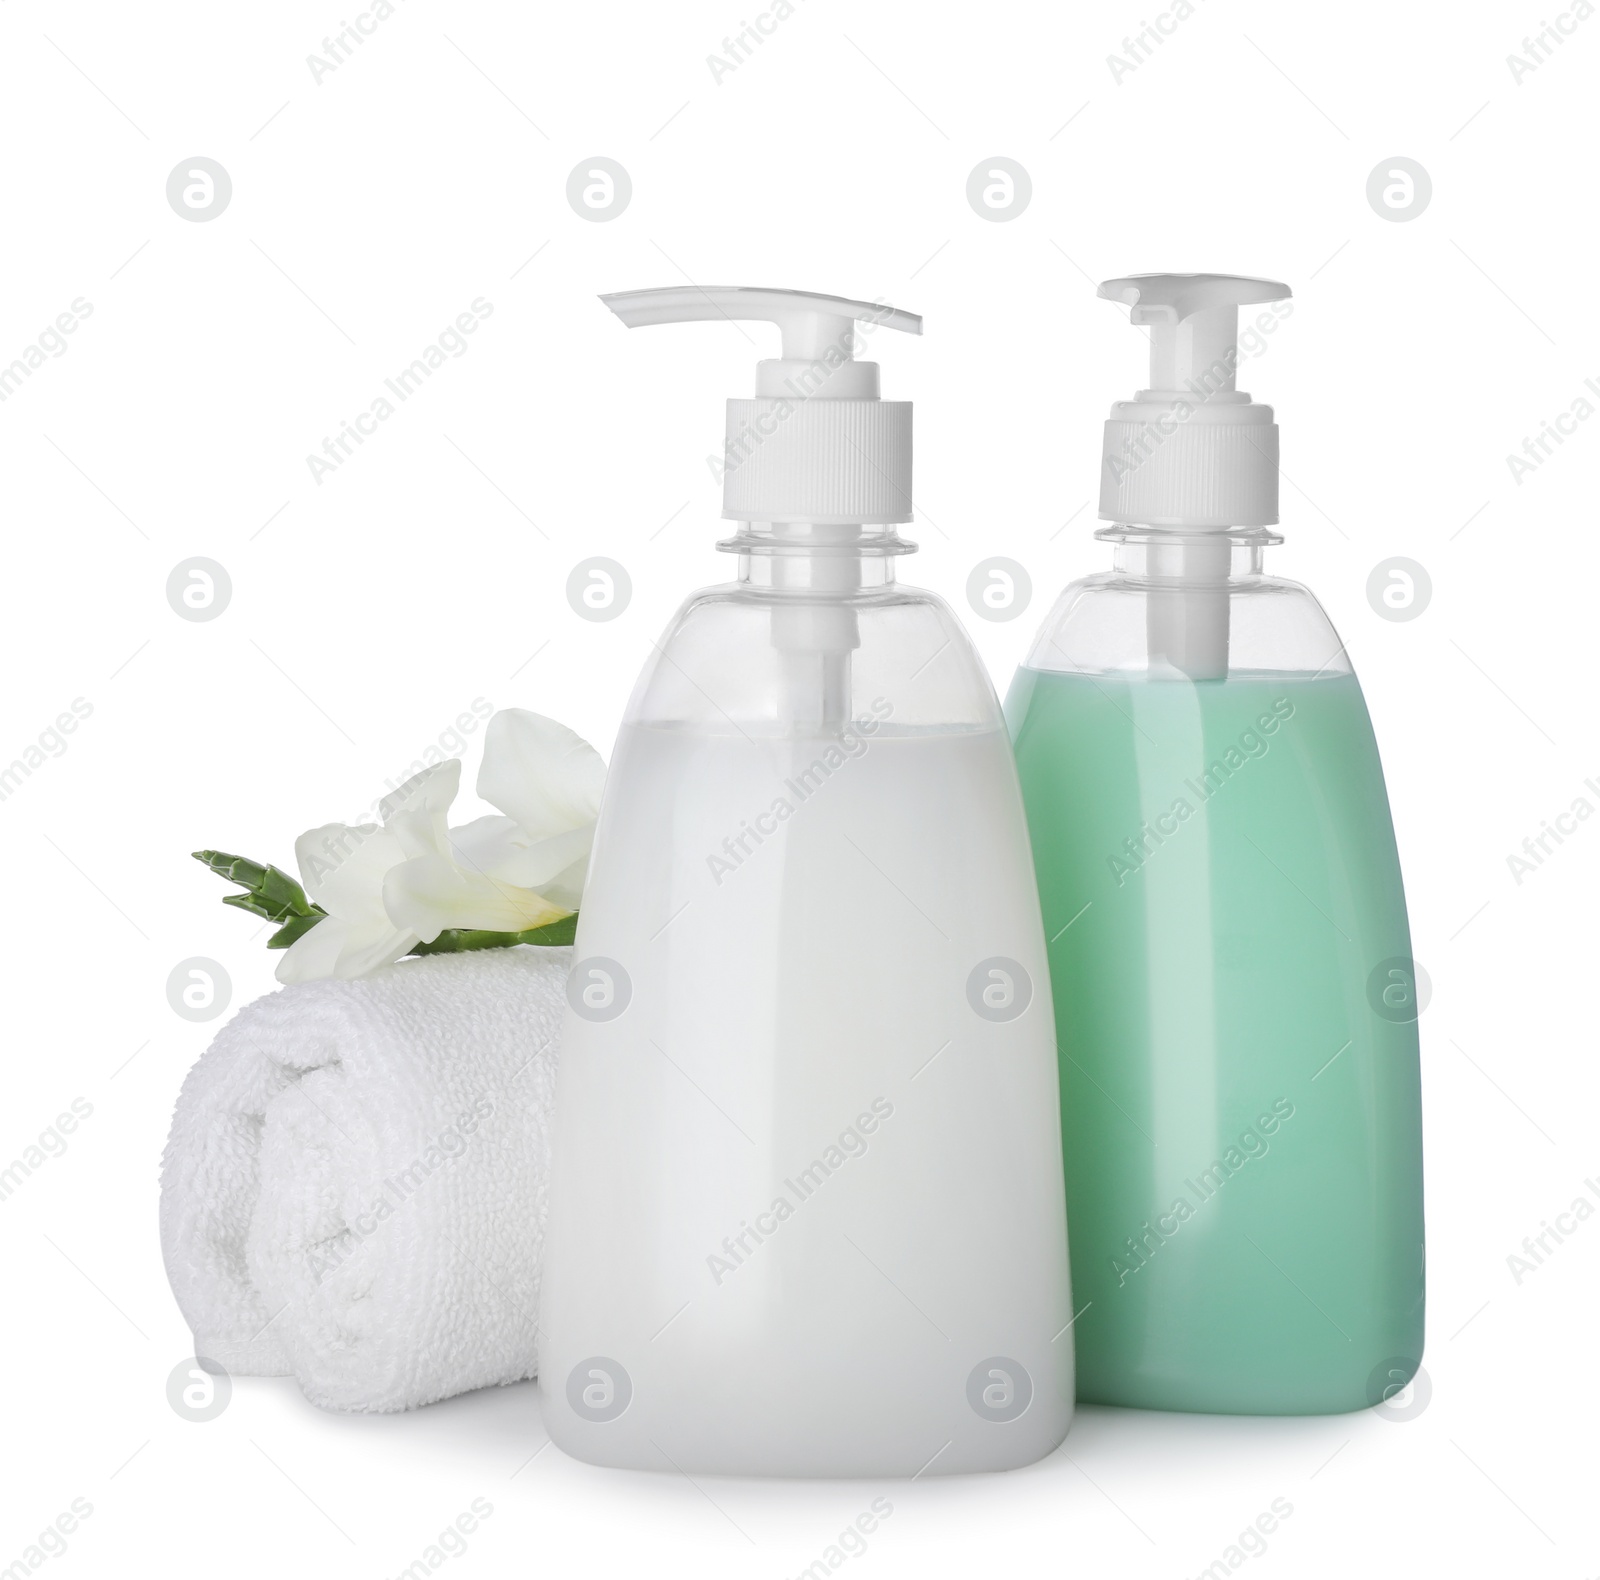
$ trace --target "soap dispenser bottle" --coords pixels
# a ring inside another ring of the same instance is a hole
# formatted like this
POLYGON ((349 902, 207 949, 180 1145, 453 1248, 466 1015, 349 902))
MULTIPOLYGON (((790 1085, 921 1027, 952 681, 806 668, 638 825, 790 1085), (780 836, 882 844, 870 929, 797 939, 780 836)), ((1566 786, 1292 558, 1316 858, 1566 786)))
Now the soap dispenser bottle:
POLYGON ((1017 675, 1006 704, 1024 793, 1050 950, 1060 1070, 1081 1399, 1169 1410, 1273 1414, 1330 1413, 1366 1407, 1401 1390, 1421 1363, 1424 1309, 1422 1178, 1416 984, 1399 862, 1377 745, 1361 691, 1340 638, 1307 588, 1262 574, 1278 513, 1278 432, 1271 409, 1236 388, 1238 308, 1258 307, 1256 330, 1276 330, 1291 291, 1277 282, 1198 274, 1131 276, 1099 287, 1150 332, 1150 388, 1115 406, 1105 427, 1098 537, 1113 545, 1113 569, 1067 587, 1017 675))
POLYGON ((760 320, 782 329, 782 357, 758 363, 755 399, 729 401, 720 471, 739 579, 692 594, 655 645, 625 713, 604 795, 577 933, 556 1105, 540 1331, 539 1397, 549 1434, 567 1452, 596 1464, 699 1474, 906 1476, 1002 1469, 1035 1461, 1062 1442, 1073 1408, 1072 1330, 1053 1024, 1044 941, 1019 785, 997 698, 968 638, 941 599, 895 581, 911 507, 911 404, 879 400, 878 366, 854 355, 879 330, 921 333, 917 316, 882 306, 793 291, 683 287, 602 297, 626 326, 760 320))

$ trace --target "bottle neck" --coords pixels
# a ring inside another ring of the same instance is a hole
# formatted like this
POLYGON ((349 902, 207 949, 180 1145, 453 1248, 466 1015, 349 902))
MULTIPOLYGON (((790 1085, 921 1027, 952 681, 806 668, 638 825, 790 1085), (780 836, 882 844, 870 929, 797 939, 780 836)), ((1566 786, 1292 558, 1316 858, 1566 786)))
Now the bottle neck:
POLYGON ((899 537, 893 526, 878 524, 826 524, 807 522, 744 522, 734 537, 717 543, 718 550, 739 555, 738 581, 749 586, 770 590, 835 595, 877 590, 893 585, 895 558, 916 551, 917 545, 899 537))
POLYGON ((1198 586, 1229 586, 1248 582, 1262 575, 1264 549, 1282 543, 1282 536, 1266 528, 1210 529, 1159 527, 1118 523, 1098 529, 1095 536, 1114 545, 1114 573, 1131 580, 1156 584, 1180 583, 1198 586))
POLYGON ((1182 676, 1192 680, 1224 680, 1229 672, 1233 594, 1260 578, 1263 549, 1283 539, 1265 528, 1219 529, 1169 528, 1117 523, 1099 530, 1096 536, 1115 545, 1115 578, 1140 590, 1144 601, 1148 671, 1155 677, 1182 676))

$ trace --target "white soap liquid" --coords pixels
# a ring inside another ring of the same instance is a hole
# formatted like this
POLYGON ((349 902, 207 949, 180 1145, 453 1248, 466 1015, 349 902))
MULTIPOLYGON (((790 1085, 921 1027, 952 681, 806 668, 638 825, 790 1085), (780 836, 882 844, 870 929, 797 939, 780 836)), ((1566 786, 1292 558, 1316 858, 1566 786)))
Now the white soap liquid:
POLYGON ((1009 744, 1001 731, 918 732, 885 724, 802 740, 630 725, 618 740, 577 937, 575 979, 591 1004, 566 1016, 541 1322, 540 1394, 548 1430, 564 1449, 596 1463, 667 1470, 798 1475, 905 1475, 1005 1468, 1045 1455, 1066 1435, 1074 1394, 1053 1017, 1035 884, 1009 744), (1032 985, 1028 1007, 1008 1019, 986 1018, 968 992, 975 968, 996 958, 1022 966, 978 979, 1007 1016, 1032 985))

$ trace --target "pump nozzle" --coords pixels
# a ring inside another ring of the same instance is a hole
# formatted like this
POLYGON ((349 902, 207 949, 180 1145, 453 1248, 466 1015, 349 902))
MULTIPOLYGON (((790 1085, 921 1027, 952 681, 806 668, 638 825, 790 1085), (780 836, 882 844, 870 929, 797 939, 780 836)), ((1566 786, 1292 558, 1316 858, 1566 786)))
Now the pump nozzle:
POLYGON ((605 294, 600 300, 628 327, 695 321, 767 321, 782 330, 782 357, 758 362, 755 400, 728 400, 724 455, 710 458, 713 473, 724 483, 724 518, 745 522, 808 523, 815 526, 903 523, 911 520, 911 403, 880 401, 878 364, 855 360, 865 338, 881 327, 921 335, 920 316, 879 304, 802 291, 693 285, 605 294))
POLYGON ((831 375, 805 392, 809 398, 878 398, 878 366, 853 360, 859 337, 854 326, 857 321, 920 335, 923 321, 918 315, 878 304, 787 289, 690 286, 613 293, 600 298, 628 328, 685 321, 766 321, 778 325, 782 332, 782 358, 758 363, 756 395, 777 398, 793 393, 787 381, 820 365, 831 375))
POLYGON ((1131 306, 1130 323, 1150 327, 1150 393, 1203 389, 1206 398, 1249 399, 1235 396, 1239 306, 1274 302, 1292 296, 1289 286, 1277 282, 1226 275, 1201 273, 1130 276, 1104 281, 1098 288, 1098 296, 1131 306))
POLYGON ((1271 408, 1236 390, 1238 306, 1289 298, 1289 287, 1276 282, 1218 274, 1154 274, 1110 279, 1099 286, 1099 296, 1131 305, 1131 322, 1151 328, 1150 386, 1128 401, 1115 403, 1105 430, 1100 503, 1101 518, 1123 523, 1205 529, 1266 526, 1278 520, 1278 433, 1271 408))
POLYGON ((1196 680, 1222 679, 1228 673, 1230 624, 1228 577, 1232 529, 1262 528, 1278 521, 1278 431, 1271 408, 1236 389, 1239 307, 1288 299, 1290 287, 1276 282, 1215 273, 1135 275, 1104 281, 1097 294, 1131 306, 1130 322, 1150 328, 1150 385, 1131 401, 1117 402, 1105 427, 1099 515, 1115 523, 1160 531, 1159 573, 1147 596, 1147 632, 1151 673, 1178 673, 1196 680))

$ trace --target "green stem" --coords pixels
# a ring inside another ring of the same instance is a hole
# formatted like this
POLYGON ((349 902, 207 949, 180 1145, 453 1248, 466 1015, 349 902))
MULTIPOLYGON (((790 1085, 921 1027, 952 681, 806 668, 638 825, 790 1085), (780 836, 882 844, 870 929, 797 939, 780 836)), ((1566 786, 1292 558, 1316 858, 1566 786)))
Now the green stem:
POLYGON ((499 932, 465 929, 446 929, 431 943, 417 945, 410 953, 419 956, 511 947, 521 944, 541 946, 556 946, 572 944, 575 936, 578 913, 574 912, 551 923, 519 932, 499 932))
MULTIPOLYGON (((225 896, 223 903, 283 925, 268 939, 267 948, 286 949, 326 917, 326 911, 309 901, 300 885, 282 869, 223 852, 208 850, 191 854, 224 880, 238 885, 246 892, 225 896)), ((516 933, 468 929, 446 929, 431 943, 418 945, 409 953, 420 956, 512 947, 518 945, 559 946, 573 943, 578 913, 573 912, 550 923, 516 933)))

